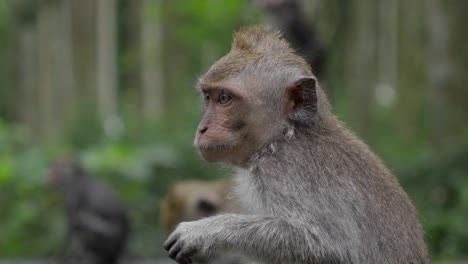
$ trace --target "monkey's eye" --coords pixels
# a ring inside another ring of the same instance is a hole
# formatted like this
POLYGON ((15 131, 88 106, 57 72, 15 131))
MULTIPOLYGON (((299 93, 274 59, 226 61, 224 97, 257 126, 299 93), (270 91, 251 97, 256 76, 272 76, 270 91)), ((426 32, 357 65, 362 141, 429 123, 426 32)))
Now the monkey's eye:
POLYGON ((205 92, 204 94, 203 92, 203 95, 205 103, 209 102, 210 100, 210 95, 209 94, 205 92))
POLYGON ((218 102, 220 104, 225 104, 229 102, 232 98, 232 96, 224 91, 222 91, 219 97, 218 102))

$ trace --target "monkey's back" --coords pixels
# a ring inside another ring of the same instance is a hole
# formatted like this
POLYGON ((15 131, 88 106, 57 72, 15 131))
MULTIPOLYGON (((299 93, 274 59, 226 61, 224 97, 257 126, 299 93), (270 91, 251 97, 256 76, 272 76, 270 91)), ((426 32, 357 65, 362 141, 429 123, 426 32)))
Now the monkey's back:
POLYGON ((78 212, 76 224, 83 241, 84 247, 93 252, 98 258, 107 263, 114 263, 118 258, 126 249, 128 237, 130 229, 129 220, 125 209, 117 197, 109 187, 96 182, 88 182, 87 187, 86 196, 84 196, 82 201, 84 210, 78 212))
MULTIPOLYGON (((424 242, 422 229, 418 221, 416 211, 407 195, 400 186, 397 180, 374 153, 348 130, 344 129, 326 137, 319 138, 308 135, 285 141, 281 140, 267 147, 249 172, 245 171, 239 174, 241 178, 237 182, 242 185, 237 188, 243 192, 240 196, 246 205, 254 210, 265 214, 297 219, 310 224, 311 228, 318 225, 327 231, 319 239, 325 243, 342 243, 343 251, 337 253, 342 260, 347 259, 344 263, 429 263, 428 253, 424 242)), ((324 263, 336 263, 332 261, 324 263)))
POLYGON ((368 146, 347 129, 343 129, 342 134, 338 135, 343 141, 335 147, 341 150, 343 161, 348 165, 343 168, 343 173, 348 172, 348 176, 362 198, 361 208, 362 212, 355 214, 356 220, 361 227, 363 244, 360 249, 365 253, 361 256, 362 262, 375 263, 429 263, 429 258, 424 239, 423 232, 418 220, 417 213, 408 196, 399 183, 397 179, 371 150, 368 146))

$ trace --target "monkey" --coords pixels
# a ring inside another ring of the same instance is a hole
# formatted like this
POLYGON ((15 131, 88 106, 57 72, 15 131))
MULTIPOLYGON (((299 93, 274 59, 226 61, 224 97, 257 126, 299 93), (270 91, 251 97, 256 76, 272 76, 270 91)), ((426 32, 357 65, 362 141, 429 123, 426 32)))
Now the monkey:
POLYGON ((50 184, 59 191, 63 199, 68 221, 68 228, 65 241, 61 254, 62 262, 69 263, 110 264, 117 263, 120 257, 126 254, 128 237, 130 228, 127 212, 123 205, 114 193, 109 187, 94 181, 83 168, 79 161, 75 159, 62 159, 53 163, 50 170, 48 179, 50 184))
POLYGON ((262 7, 273 20, 273 24, 281 30, 286 40, 291 43, 292 47, 295 48, 297 53, 302 56, 311 67, 314 72, 314 75, 318 78, 323 78, 326 66, 327 49, 320 40, 320 36, 313 25, 309 25, 305 20, 302 12, 300 3, 296 0, 256 0, 255 2, 262 7))
POLYGON ((232 187, 232 181, 228 179, 221 179, 219 180, 191 180, 175 182, 170 188, 166 195, 162 200, 160 204, 160 219, 162 230, 167 233, 172 232, 178 223, 186 221, 192 221, 211 216, 221 212, 236 212, 238 206, 234 200, 228 197, 232 187))
MULTIPOLYGON (((221 179, 219 180, 196 180, 180 181, 173 184, 166 195, 162 200, 160 204, 160 213, 162 230, 166 233, 172 232, 178 223, 186 221, 192 221, 215 215, 222 212, 239 212, 239 206, 237 201, 230 197, 233 182, 229 179, 221 179)), ((242 258, 235 255, 225 255, 214 258, 200 258, 196 259, 195 263, 228 264, 233 264, 242 263, 242 258)))
POLYGON ((191 263, 194 256, 210 256, 226 252, 237 252, 254 261, 273 264, 300 263, 429 263, 429 257, 415 208, 395 177, 375 153, 334 115, 325 95, 309 65, 291 49, 280 33, 264 25, 246 26, 234 33, 231 50, 200 77, 196 86, 203 97, 204 105, 203 117, 196 131, 194 143, 200 154, 208 162, 229 164, 235 171, 235 193, 250 213, 238 214, 231 213, 221 214, 195 221, 180 223, 163 244, 169 256, 179 263, 191 263))

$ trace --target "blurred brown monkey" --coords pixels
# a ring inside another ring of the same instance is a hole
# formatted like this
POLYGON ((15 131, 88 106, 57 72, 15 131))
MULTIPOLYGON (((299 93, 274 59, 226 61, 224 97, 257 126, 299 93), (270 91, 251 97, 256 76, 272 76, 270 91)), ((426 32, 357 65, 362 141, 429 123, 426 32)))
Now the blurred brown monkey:
MULTIPOLYGON (((196 180, 180 181, 173 184, 166 195, 161 202, 160 206, 161 210, 160 214, 161 218, 161 223, 163 231, 167 234, 173 231, 180 222, 192 221, 211 216, 223 212, 239 212, 239 203, 229 195, 233 186, 232 180, 227 179, 219 180, 196 180)), ((229 253, 207 259, 203 258, 196 258, 193 260, 195 264, 233 264, 244 263, 241 257, 235 254, 229 254, 229 253)))
POLYGON ((177 224, 181 222, 197 220, 206 217, 211 216, 220 212, 232 212, 238 210, 237 203, 228 197, 230 191, 232 187, 232 181, 225 179, 220 180, 196 180, 180 181, 173 184, 166 195, 161 202, 160 209, 161 223, 163 231, 169 233, 173 231, 177 224))

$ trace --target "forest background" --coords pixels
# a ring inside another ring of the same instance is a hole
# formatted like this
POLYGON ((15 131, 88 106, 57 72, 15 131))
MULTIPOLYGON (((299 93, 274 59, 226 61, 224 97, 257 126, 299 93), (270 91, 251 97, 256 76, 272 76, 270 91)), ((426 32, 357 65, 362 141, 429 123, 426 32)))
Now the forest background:
MULTIPOLYGON (((132 222, 131 249, 139 257, 155 257, 163 255, 161 244, 164 238, 159 229, 159 201, 173 181, 187 179, 211 179, 227 177, 229 172, 201 161, 192 145, 193 136, 201 112, 200 101, 192 87, 197 77, 218 58, 229 50, 232 33, 242 25, 258 23, 275 23, 276 17, 266 11, 261 1, 223 0, 0 0, 0 258, 44 258, 54 254, 63 240, 66 225, 61 199, 44 184, 47 167, 54 159, 66 155, 78 156, 95 177, 113 187, 129 209, 132 222)), ((374 149, 395 173, 417 207, 431 253, 436 260, 468 259, 468 102, 468 1, 444 0, 313 0, 299 2, 305 23, 313 28, 325 51, 325 67, 321 81, 338 116, 374 149)))

